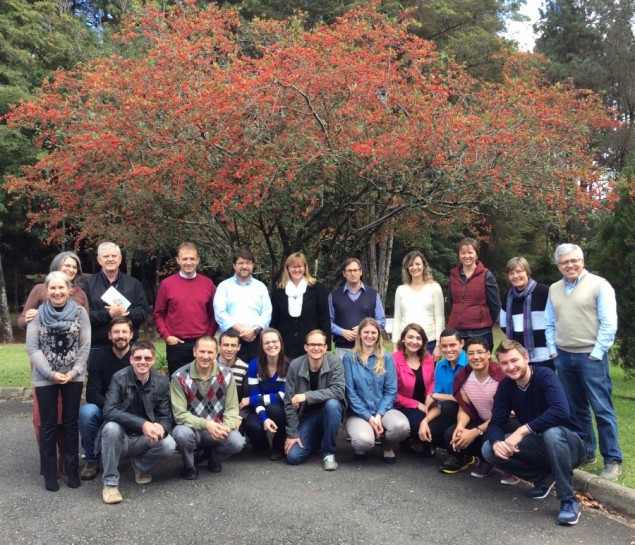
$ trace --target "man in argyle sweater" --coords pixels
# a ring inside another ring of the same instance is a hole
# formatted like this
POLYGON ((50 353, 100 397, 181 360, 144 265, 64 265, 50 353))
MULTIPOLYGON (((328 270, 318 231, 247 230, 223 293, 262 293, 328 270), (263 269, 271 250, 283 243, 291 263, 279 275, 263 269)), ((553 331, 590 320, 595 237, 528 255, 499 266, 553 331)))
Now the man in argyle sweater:
POLYGON ((171 400, 173 416, 176 423, 172 433, 184 461, 183 478, 187 480, 195 480, 198 476, 196 465, 200 453, 207 457, 208 471, 216 473, 222 471, 221 462, 244 448, 245 438, 235 429, 239 408, 237 392, 231 370, 216 361, 217 351, 217 344, 215 339, 209 336, 203 336, 196 341, 193 351, 194 361, 178 369, 171 377, 171 400))

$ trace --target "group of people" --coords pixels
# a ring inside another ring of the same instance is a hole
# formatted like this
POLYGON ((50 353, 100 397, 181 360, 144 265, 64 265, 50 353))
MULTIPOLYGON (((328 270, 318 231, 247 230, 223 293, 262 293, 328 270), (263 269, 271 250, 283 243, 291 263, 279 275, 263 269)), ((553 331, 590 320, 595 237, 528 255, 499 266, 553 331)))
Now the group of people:
POLYGON ((256 453, 297 465, 318 450, 325 470, 337 470, 336 437, 343 423, 357 461, 363 461, 376 444, 381 446, 384 463, 395 464, 397 450, 433 457, 438 446, 448 453, 439 470, 449 475, 473 467, 471 474, 482 479, 499 467, 503 484, 516 484, 519 477, 534 482, 530 497, 546 498, 555 484, 561 504, 557 523, 576 524, 581 510, 572 487, 572 468, 595 461, 596 441, 590 413, 595 413, 605 479, 616 480, 621 473, 622 454, 618 442, 607 355, 617 329, 615 294, 607 281, 586 271, 581 248, 567 243, 557 248, 554 259, 564 278, 549 287, 533 281, 528 261, 516 256, 506 265, 511 288, 501 302, 495 277, 478 259, 478 241, 466 237, 458 245, 459 265, 450 271, 448 299, 451 311, 446 325, 443 293, 422 253, 411 251, 402 262, 403 285, 396 289, 392 355, 384 346, 385 313, 379 293, 362 281, 362 263, 354 257, 342 263, 343 284, 330 292, 311 276, 305 255, 295 252, 286 261, 280 282, 270 294, 263 283, 253 277, 254 256, 244 249, 233 256, 233 275, 218 285, 197 271, 200 257, 194 243, 182 243, 176 255, 179 272, 161 281, 153 314, 157 332, 165 340, 169 378, 153 369, 157 354, 153 343, 136 339, 149 310, 140 282, 120 271, 121 250, 110 241, 97 247, 100 270, 78 287, 81 264, 74 252, 60 253, 51 263, 51 273, 30 294, 18 325, 25 327, 35 389, 34 424, 40 447, 41 470, 47 490, 58 491, 58 472, 65 472, 70 488, 98 475, 101 460, 104 503, 120 503, 118 462, 131 456, 136 483, 147 484, 156 463, 176 449, 181 453, 184 479, 198 479, 198 465, 206 459, 209 472, 218 473, 227 458, 243 449, 247 438, 256 453), (505 339, 495 352, 499 363, 492 361, 493 327, 499 316, 505 339), (85 453, 86 465, 79 471, 78 434, 85 453), (86 403, 79 408, 87 368, 86 403))

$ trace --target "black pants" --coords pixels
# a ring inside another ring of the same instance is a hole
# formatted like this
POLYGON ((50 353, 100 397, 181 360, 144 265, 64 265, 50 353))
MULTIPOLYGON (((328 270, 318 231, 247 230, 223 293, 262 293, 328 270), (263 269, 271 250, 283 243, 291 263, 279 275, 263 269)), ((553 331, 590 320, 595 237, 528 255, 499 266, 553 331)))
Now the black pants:
POLYGON ((429 426, 432 437, 432 445, 436 447, 445 448, 445 443, 444 439, 446 430, 451 427, 456 425, 458 410, 458 403, 454 401, 444 401, 440 403, 441 413, 436 419, 429 423, 429 426))
MULTIPOLYGON (((266 406, 267 418, 273 420, 278 427, 278 431, 275 433, 272 441, 271 450, 277 452, 284 452, 286 418, 283 404, 271 404, 266 406)), ((269 442, 267 437, 267 433, 263 428, 255 411, 251 411, 244 422, 245 426, 245 431, 252 444, 255 451, 265 451, 269 450, 269 442)))
POLYGON ((78 476, 79 462, 79 444, 78 417, 83 386, 82 382, 72 382, 63 385, 37 386, 35 390, 40 409, 41 418, 40 441, 40 457, 41 471, 46 479, 57 479, 57 450, 56 431, 58 416, 58 393, 62 399, 62 422, 65 466, 68 477, 78 476))
POLYGON ((194 359, 193 350, 196 340, 197 339, 190 339, 175 345, 166 345, 166 356, 168 367, 169 376, 170 376, 181 367, 193 361, 194 359))
POLYGON ((254 358, 258 356, 258 354, 260 343, 260 334, 257 334, 253 342, 247 342, 241 339, 240 342, 241 346, 240 350, 236 357, 248 363, 254 358))

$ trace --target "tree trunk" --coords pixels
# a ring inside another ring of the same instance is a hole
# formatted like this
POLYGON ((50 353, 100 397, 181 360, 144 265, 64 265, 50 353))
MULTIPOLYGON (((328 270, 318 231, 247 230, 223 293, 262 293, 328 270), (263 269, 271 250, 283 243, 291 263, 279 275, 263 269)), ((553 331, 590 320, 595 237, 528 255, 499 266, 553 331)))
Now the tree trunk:
POLYGON ((2 260, 0 255, 0 318, 2 326, 3 343, 13 343, 13 334, 9 310, 4 273, 2 266, 2 260))
POLYGON ((362 256, 362 260, 364 267, 368 274, 364 282, 377 289, 385 309, 386 305, 387 290, 389 282, 394 238, 394 228, 390 222, 375 239, 367 244, 362 256))

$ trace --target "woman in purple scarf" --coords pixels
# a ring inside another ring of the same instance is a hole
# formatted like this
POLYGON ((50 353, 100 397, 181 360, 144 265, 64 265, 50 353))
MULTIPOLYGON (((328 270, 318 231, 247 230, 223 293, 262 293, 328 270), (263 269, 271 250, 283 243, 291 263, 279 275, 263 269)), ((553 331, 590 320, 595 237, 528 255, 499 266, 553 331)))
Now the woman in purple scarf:
POLYGON ((508 261, 506 269, 511 286, 503 300, 502 308, 500 316, 500 326, 507 338, 515 340, 521 343, 529 353, 531 364, 546 366, 555 371, 553 360, 550 359, 546 344, 545 329, 545 311, 549 289, 547 285, 539 284, 531 278, 531 268, 525 257, 514 257, 508 261))

